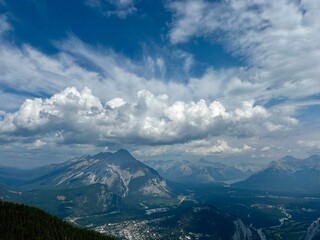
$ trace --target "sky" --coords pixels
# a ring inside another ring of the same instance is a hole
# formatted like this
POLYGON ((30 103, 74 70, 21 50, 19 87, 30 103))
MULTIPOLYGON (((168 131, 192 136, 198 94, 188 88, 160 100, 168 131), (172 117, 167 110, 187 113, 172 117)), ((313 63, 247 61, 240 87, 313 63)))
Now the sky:
POLYGON ((174 0, 170 1, 146 0, 0 0, 0 164, 13 166, 30 167, 63 161, 71 157, 103 151, 115 151, 121 148, 127 149, 138 159, 208 159, 245 162, 277 159, 287 155, 302 157, 320 153, 320 2, 316 0, 174 0))

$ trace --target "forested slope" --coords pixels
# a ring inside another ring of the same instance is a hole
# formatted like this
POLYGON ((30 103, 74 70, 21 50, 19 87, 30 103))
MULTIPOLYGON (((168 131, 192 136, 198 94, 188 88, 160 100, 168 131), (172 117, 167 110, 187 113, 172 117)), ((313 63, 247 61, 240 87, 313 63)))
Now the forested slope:
POLYGON ((42 239, 51 240, 112 240, 113 238, 102 235, 96 232, 75 227, 39 209, 20 204, 0 201, 0 239, 3 240, 44 240, 42 239))

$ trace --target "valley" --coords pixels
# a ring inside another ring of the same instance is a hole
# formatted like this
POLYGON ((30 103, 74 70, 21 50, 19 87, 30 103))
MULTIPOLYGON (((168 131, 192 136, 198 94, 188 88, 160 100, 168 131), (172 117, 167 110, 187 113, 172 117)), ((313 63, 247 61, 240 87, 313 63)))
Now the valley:
MULTIPOLYGON (((320 205, 318 199, 312 199, 302 196, 288 196, 284 195, 280 196, 270 195, 266 194, 262 195, 258 192, 253 196, 251 190, 249 200, 247 196, 248 192, 235 192, 224 195, 221 189, 217 191, 213 191, 215 196, 209 196, 200 203, 200 199, 187 202, 178 208, 174 207, 169 208, 166 212, 157 213, 147 216, 143 210, 135 216, 135 220, 129 221, 119 221, 111 224, 101 225, 94 228, 96 230, 107 233, 111 235, 115 235, 115 229, 122 231, 130 232, 134 235, 144 234, 144 230, 148 229, 148 231, 156 234, 154 238, 147 237, 144 239, 165 239, 169 236, 158 237, 164 232, 168 232, 168 228, 164 227, 163 222, 180 213, 192 206, 215 206, 225 213, 238 216, 250 230, 255 239, 299 239, 308 227, 320 214, 320 205), (306 209, 296 207, 301 205, 311 207, 306 215, 306 209), (217 193, 221 194, 218 200, 217 193), (259 204, 250 204, 255 202, 259 202, 259 204)), ((192 239, 206 239, 201 237, 199 232, 188 232, 184 237, 188 236, 192 239)), ((111 217, 108 222, 117 220, 111 217)))
MULTIPOLYGON (((63 163, 32 170, 7 169, 3 167, 0 170, 1 175, 0 196, 1 200, 23 203, 40 208, 78 227, 84 227, 120 239, 202 239, 265 240, 269 239, 302 240, 314 240, 307 235, 307 230, 313 226, 312 234, 316 231, 318 225, 314 223, 320 217, 320 195, 312 191, 308 193, 301 191, 294 192, 258 189, 249 187, 241 187, 238 183, 232 184, 226 183, 232 180, 232 176, 238 179, 240 170, 230 169, 223 165, 211 164, 202 160, 206 166, 210 166, 210 172, 200 165, 200 169, 193 168, 193 175, 200 172, 213 175, 218 172, 226 181, 217 181, 199 182, 196 177, 194 182, 187 182, 167 180, 160 175, 157 171, 137 160, 127 150, 120 150, 115 153, 102 153, 71 159, 63 163), (227 175, 228 171, 239 173, 227 175)), ((314 170, 318 163, 319 157, 313 157, 306 161, 314 170)), ((256 176, 269 170, 268 166, 248 177, 256 176)), ((279 162, 284 161, 289 172, 294 174, 298 171, 288 167, 287 158, 279 162)), ((309 171, 299 163, 298 169, 309 171)), ((270 163, 271 169, 276 164, 270 163)), ((244 184, 247 180, 239 183, 244 184)), ((206 179, 201 177, 202 181, 206 179)))
MULTIPOLYGON (((234 189, 226 191, 226 189, 219 187, 217 188, 213 189, 209 192, 204 189, 196 189, 190 194, 191 189, 186 190, 190 195, 182 196, 183 201, 169 204, 167 203, 159 204, 157 208, 145 202, 140 204, 141 208, 138 208, 134 211, 126 210, 74 219, 73 223, 113 236, 117 236, 121 239, 168 239, 169 236, 176 236, 171 239, 189 239, 204 239, 203 230, 199 231, 184 231, 183 235, 180 230, 187 226, 183 226, 176 224, 166 224, 174 217, 180 216, 182 218, 184 212, 193 207, 215 206, 223 212, 232 215, 239 217, 252 233, 255 239, 299 239, 304 233, 307 228, 320 214, 320 209, 319 198, 307 196, 281 195, 271 195, 267 193, 240 190, 234 189)), ((212 235, 210 239, 214 239, 212 235)))

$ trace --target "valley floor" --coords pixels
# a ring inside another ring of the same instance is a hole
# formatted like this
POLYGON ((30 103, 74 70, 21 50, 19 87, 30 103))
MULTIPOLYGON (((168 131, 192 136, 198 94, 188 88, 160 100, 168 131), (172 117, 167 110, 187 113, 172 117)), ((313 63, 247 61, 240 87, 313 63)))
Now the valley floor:
POLYGON ((168 226, 167 222, 187 209, 193 206, 214 206, 226 213, 239 217, 250 229, 253 235, 253 239, 264 240, 297 240, 301 237, 312 222, 320 216, 320 200, 319 196, 310 196, 286 194, 279 194, 247 190, 243 190, 220 187, 212 187, 210 188, 199 188, 191 189, 181 192, 182 195, 173 203, 159 203, 156 207, 145 202, 139 204, 140 208, 133 212, 114 212, 106 214, 92 216, 84 218, 70 219, 74 224, 83 225, 100 232, 106 234, 120 237, 122 239, 171 239, 209 239, 216 239, 214 238, 206 238, 210 235, 195 231, 184 232, 177 226, 168 226), (93 222, 97 223, 92 225, 93 222))

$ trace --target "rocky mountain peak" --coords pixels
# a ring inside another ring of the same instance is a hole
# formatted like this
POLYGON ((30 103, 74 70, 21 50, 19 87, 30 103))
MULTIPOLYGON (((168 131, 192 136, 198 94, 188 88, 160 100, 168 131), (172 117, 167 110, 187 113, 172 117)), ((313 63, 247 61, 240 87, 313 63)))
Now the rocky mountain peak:
POLYGON ((119 150, 112 155, 112 157, 117 159, 120 160, 125 160, 127 161, 132 160, 136 160, 131 154, 130 152, 124 149, 121 149, 119 150))
POLYGON ((87 158, 96 159, 103 160, 108 158, 113 154, 110 152, 101 152, 92 156, 89 155, 87 158))

